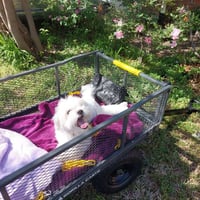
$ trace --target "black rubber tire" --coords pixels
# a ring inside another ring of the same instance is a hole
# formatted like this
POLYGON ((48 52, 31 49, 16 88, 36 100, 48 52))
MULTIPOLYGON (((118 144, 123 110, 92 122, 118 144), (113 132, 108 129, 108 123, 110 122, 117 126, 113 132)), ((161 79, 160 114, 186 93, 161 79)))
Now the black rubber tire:
POLYGON ((113 163, 108 167, 93 178, 92 183, 97 192, 108 194, 110 194, 118 192, 125 188, 141 174, 141 170, 143 165, 142 158, 141 154, 139 152, 135 151, 130 151, 129 154, 122 159, 117 161, 113 163))

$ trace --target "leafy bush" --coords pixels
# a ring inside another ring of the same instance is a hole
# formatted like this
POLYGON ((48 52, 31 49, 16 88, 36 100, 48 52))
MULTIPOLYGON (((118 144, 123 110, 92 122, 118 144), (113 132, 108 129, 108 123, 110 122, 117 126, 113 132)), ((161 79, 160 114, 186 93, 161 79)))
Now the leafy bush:
POLYGON ((42 44, 46 46, 47 49, 51 49, 53 46, 53 44, 57 43, 57 37, 53 36, 55 35, 50 34, 50 31, 46 28, 41 28, 39 29, 39 33, 40 39, 42 44))
MULTIPOLYGON (((68 27, 68 28, 76 26, 80 22, 81 18, 86 18, 92 14, 90 13, 94 13, 94 10, 90 2, 91 1, 83 0, 57 0, 59 1, 51 0, 41 0, 40 3, 44 5, 46 5, 45 11, 49 18, 53 22, 62 26, 68 27)), ((90 16, 93 17, 93 16, 94 15, 90 16)))
POLYGON ((119 52, 119 48, 123 49, 129 44, 132 43, 132 48, 140 48, 140 57, 144 58, 147 54, 151 53, 155 54, 160 52, 162 50, 166 50, 171 53, 176 53, 174 52, 180 51, 180 47, 186 42, 190 41, 191 36, 193 37, 195 33, 199 31, 200 24, 200 15, 198 10, 194 11, 190 11, 183 7, 176 7, 174 0, 163 1, 159 0, 137 0, 133 1, 127 0, 123 2, 123 6, 118 12, 115 10, 109 15, 110 19, 106 19, 106 23, 110 23, 111 31, 109 38, 111 42, 115 43, 114 49, 117 43, 120 47, 115 49, 119 52), (160 22, 165 25, 159 25, 161 11, 164 12, 165 17, 169 19, 164 22, 160 22))
POLYGON ((35 60, 33 56, 28 53, 27 51, 19 49, 16 45, 12 38, 0 34, 0 54, 1 60, 3 60, 10 64, 17 69, 22 70, 26 70, 31 68, 35 66, 33 64, 35 60))

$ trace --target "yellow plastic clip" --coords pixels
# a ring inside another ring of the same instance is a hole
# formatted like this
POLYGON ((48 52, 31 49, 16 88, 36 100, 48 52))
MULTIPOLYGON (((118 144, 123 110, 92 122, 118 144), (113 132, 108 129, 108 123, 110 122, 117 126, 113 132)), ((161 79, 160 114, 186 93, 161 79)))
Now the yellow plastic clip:
POLYGON ((117 139, 117 143, 114 148, 116 150, 120 148, 121 146, 121 139, 117 139))
POLYGON ((71 92, 70 92, 67 94, 71 96, 76 95, 80 95, 82 93, 79 91, 73 91, 71 92))
POLYGON ((39 192, 35 199, 36 200, 44 200, 45 199, 45 195, 43 191, 39 192))
POLYGON ((99 135, 100 132, 98 130, 93 136, 95 137, 99 135))
POLYGON ((62 171, 66 171, 71 169, 75 167, 79 167, 90 166, 94 166, 96 165, 96 161, 94 160, 67 160, 69 161, 65 161, 62 166, 62 171))

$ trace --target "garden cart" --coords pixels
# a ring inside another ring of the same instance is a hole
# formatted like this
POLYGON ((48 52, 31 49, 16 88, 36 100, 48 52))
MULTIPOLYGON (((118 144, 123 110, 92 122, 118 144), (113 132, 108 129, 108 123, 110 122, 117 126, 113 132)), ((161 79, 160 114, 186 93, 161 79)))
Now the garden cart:
MULTIPOLYGON (((158 127, 162 120, 171 86, 169 83, 160 81, 118 60, 112 58, 99 51, 92 52, 80 54, 56 63, 34 69, 0 79, 0 131, 3 132, 9 131, 13 133, 17 133, 31 141, 37 147, 36 151, 45 152, 40 156, 30 160, 25 164, 17 163, 21 160, 15 156, 13 160, 5 165, 5 171, 8 166, 11 173, 6 175, 2 172, 0 179, 0 199, 64 199, 90 180, 99 192, 112 193, 119 191, 124 188, 140 174, 142 166, 142 157, 134 148, 158 127), (95 117, 89 131, 56 148, 56 142, 52 118, 54 114, 54 109, 59 99, 67 95, 78 95, 80 86, 90 82, 95 86, 95 96, 98 102, 102 104, 113 104, 125 101, 129 102, 129 106, 125 111, 113 116, 103 115, 95 117), (77 145, 81 152, 81 146, 88 137, 92 137, 92 143, 84 154, 80 159, 73 158, 73 147, 77 145), (14 168, 11 167, 13 162, 15 162, 14 168)), ((6 163, 5 157, 0 156, 1 168, 6 163)))

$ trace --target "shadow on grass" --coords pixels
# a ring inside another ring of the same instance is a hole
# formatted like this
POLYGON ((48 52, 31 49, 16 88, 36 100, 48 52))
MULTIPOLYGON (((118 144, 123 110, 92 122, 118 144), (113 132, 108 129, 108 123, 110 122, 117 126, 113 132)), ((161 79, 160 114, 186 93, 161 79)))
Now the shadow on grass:
POLYGON ((187 116, 174 116, 169 118, 164 118, 163 122, 159 131, 158 131, 151 137, 148 140, 143 146, 142 149, 144 150, 146 158, 148 171, 146 171, 146 176, 149 176, 152 181, 157 185, 159 191, 161 199, 198 199, 199 191, 197 190, 198 186, 197 178, 198 166, 200 159, 198 158, 199 152, 198 145, 199 147, 199 141, 194 138, 190 134, 183 131, 178 127, 178 123, 183 123, 187 121, 187 116))
POLYGON ((168 199, 172 200, 181 199, 192 199, 197 200, 199 196, 199 188, 198 175, 200 171, 199 167, 200 159, 199 157, 200 153, 199 145, 200 141, 198 140, 188 133, 180 129, 178 125, 180 123, 184 123, 188 120, 188 116, 180 116, 167 117, 164 118, 159 130, 155 132, 141 144, 138 148, 143 152, 145 165, 143 169, 143 174, 139 177, 128 187, 122 191, 115 194, 109 195, 100 194, 96 193, 90 183, 86 184, 74 194, 66 198, 69 200, 87 199, 110 200, 131 200, 168 199))

